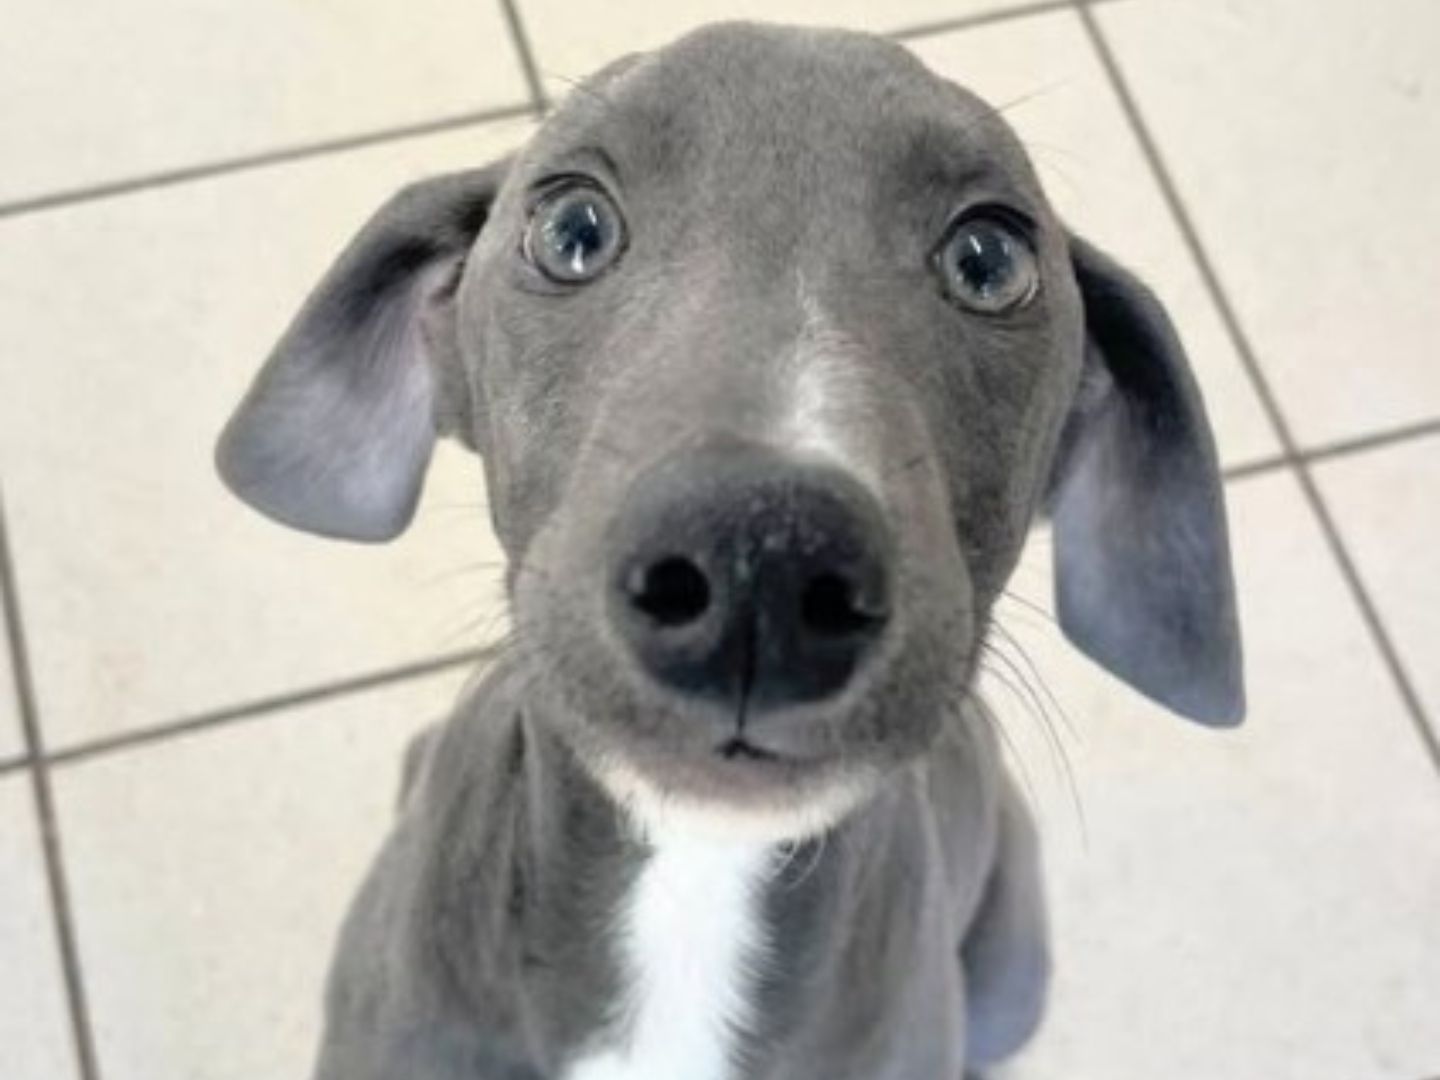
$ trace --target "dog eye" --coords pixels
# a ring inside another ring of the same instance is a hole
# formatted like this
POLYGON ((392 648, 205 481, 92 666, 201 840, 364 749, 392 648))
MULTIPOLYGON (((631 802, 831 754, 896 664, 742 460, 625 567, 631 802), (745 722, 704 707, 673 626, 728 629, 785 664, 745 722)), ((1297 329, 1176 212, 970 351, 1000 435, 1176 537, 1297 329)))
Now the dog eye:
POLYGON ((1023 306, 1036 296, 1040 284, 1038 261, 1028 236, 1018 225, 995 213, 982 213, 960 220, 937 251, 936 259, 946 292, 954 300, 969 309, 984 314, 1002 314, 1023 306))
POLYGON ((523 251, 525 258, 548 278, 566 284, 582 283, 593 279, 615 262, 625 247, 625 225, 614 202, 596 186, 583 180, 572 180, 552 190, 534 208, 524 236, 523 251))

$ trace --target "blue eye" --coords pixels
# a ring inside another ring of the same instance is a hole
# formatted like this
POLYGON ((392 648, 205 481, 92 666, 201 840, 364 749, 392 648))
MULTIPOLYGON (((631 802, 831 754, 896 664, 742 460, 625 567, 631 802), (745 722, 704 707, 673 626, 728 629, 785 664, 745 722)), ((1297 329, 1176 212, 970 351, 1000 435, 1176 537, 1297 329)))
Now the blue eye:
POLYGON ((964 306, 982 314, 1001 314, 1023 306, 1035 296, 1040 285, 1038 261, 1029 239, 1017 226, 997 214, 981 214, 961 220, 937 251, 938 269, 948 296, 964 306))
POLYGON ((626 236, 623 219, 613 201, 601 189, 586 181, 575 180, 564 184, 546 195, 534 209, 524 237, 523 252, 527 260, 549 278, 560 283, 575 284, 591 280, 613 264, 624 249, 626 236))

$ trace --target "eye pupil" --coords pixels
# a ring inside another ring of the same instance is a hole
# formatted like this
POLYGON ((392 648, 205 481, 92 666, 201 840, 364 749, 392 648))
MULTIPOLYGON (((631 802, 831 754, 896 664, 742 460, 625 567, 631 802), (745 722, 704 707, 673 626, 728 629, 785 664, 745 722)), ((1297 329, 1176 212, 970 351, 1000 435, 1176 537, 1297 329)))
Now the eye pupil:
POLYGON ((603 247, 602 228, 598 212, 593 204, 576 202, 561 208, 559 212, 545 223, 544 232, 547 241, 556 254, 566 258, 577 273, 583 271, 585 258, 603 247))
POLYGON ((606 196, 596 188, 583 184, 576 184, 559 190, 543 200, 535 210, 527 237, 525 251, 531 262, 548 277, 561 282, 574 283, 592 279, 618 255, 622 244, 622 226, 618 212, 606 196))
POLYGON ((1003 289, 1005 282, 1015 274, 1014 257, 1010 240, 1002 234, 990 229, 977 229, 968 233, 960 253, 958 270, 963 278, 977 293, 988 296, 1003 289))
POLYGON ((947 245, 943 268, 948 290, 954 299, 975 310, 987 313, 997 313, 1021 305, 1033 295, 1038 283, 1038 272, 1033 252, 1029 245, 1013 227, 997 219, 977 218, 960 224, 947 245))

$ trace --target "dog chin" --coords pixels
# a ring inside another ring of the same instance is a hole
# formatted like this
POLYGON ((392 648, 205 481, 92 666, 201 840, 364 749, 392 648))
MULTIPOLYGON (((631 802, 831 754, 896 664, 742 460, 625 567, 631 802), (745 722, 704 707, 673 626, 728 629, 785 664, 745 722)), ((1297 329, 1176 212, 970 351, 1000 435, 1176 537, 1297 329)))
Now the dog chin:
POLYGON ((663 782, 642 764, 614 754, 591 763, 591 770, 599 784, 620 807, 639 836, 650 841, 680 837, 727 844, 778 844, 803 842, 829 831, 870 798, 880 784, 875 770, 850 764, 845 767, 791 763, 733 755, 680 770, 667 765, 663 782))

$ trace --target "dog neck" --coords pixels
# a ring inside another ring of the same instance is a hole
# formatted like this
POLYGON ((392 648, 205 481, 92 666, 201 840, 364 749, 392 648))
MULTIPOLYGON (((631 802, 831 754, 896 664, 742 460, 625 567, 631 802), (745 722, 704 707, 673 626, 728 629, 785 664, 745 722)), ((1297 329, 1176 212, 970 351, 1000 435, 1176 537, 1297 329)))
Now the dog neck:
POLYGON ((582 903, 575 890, 596 886, 596 904, 588 906, 599 950, 584 950, 610 991, 608 1008, 557 1073, 564 1080, 634 1080, 661 1075, 716 1080, 734 1075, 735 1063, 761 1032, 757 1005, 761 986, 774 964, 776 945, 767 908, 767 893, 800 856, 801 843, 781 841, 768 822, 706 811, 683 801, 657 799, 632 784, 620 789, 613 771, 602 780, 530 716, 525 722, 530 816, 525 829, 533 874, 550 882, 545 894, 533 897, 540 911, 582 903))
MULTIPOLYGON (((738 1064, 769 1052, 815 1008, 814 986, 833 984, 857 952, 910 955, 925 927, 924 919, 894 920, 897 903, 918 904, 927 811, 923 785, 900 775, 823 836, 798 844, 701 828, 688 816, 641 818, 610 794, 521 691, 532 682, 496 671, 468 701, 431 751, 409 811, 424 834, 409 838, 426 863, 414 876, 413 926, 431 960, 427 981, 449 985, 447 1015, 511 1032, 515 1055, 564 1080, 623 1080, 661 1075, 713 1080, 742 1074, 738 1064)), ((875 999, 874 1012, 905 983, 899 962, 846 991, 875 999)))

